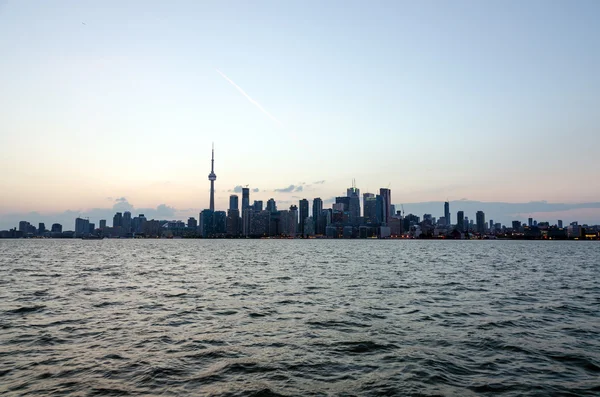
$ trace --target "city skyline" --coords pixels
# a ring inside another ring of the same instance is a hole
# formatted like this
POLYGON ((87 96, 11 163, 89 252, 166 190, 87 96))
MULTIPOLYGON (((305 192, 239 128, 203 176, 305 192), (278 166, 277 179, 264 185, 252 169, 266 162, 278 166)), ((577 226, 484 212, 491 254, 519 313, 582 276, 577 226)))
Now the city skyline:
MULTIPOLYGON (((600 170, 595 158, 600 139, 597 111, 600 102, 598 2, 581 1, 565 10, 561 3, 527 2, 479 3, 465 0, 453 3, 391 2, 384 7, 344 2, 263 2, 235 7, 214 3, 185 1, 148 6, 143 2, 105 2, 100 6, 85 2, 30 5, 26 2, 3 2, 0 6, 0 50, 7 55, 0 64, 0 167, 8 171, 0 179, 0 216, 35 211, 54 213, 112 206, 107 197, 124 197, 142 209, 164 204, 180 210, 208 208, 205 186, 197 183, 210 141, 218 141, 220 167, 214 206, 226 207, 228 189, 245 184, 264 193, 301 186, 307 197, 334 197, 344 191, 355 177, 363 193, 391 185, 398 203, 469 200, 504 202, 548 201, 557 203, 596 202, 600 196, 600 185, 593 183, 600 170)), ((292 201, 292 193, 279 198, 292 201)))

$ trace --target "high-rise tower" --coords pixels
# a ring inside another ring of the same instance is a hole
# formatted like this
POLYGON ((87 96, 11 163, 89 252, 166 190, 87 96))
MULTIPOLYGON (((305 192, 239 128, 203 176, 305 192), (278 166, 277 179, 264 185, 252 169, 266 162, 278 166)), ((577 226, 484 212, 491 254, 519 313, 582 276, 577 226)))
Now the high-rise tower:
POLYGON ((214 172, 214 145, 213 143, 212 151, 211 168, 211 172, 208 177, 210 181, 211 185, 210 196, 210 205, 209 207, 211 211, 214 211, 214 182, 217 178, 216 174, 214 172))

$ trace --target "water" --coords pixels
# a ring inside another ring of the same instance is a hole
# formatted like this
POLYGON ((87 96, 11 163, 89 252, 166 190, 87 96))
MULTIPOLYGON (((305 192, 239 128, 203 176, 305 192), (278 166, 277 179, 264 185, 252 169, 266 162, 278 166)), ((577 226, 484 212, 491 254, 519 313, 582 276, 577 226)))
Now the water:
POLYGON ((74 395, 78 396, 125 395, 457 395, 600 395, 600 244, 589 242, 442 241, 129 240, 84 241, 80 240, 0 240, 0 395, 74 395))

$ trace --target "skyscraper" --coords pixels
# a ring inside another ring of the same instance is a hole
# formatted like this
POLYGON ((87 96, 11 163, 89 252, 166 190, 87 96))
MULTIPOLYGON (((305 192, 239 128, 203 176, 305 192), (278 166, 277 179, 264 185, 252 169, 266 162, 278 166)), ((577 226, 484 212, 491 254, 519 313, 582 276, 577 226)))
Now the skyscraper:
POLYGON ((477 211, 476 214, 477 227, 477 231, 480 235, 484 235, 485 233, 486 224, 485 219, 485 215, 483 211, 477 211))
POLYGON ((249 188, 245 187, 247 188, 242 188, 242 211, 246 209, 250 206, 249 192, 249 188))
POLYGON ((75 237, 81 237, 86 235, 89 234, 89 220, 87 219, 77 217, 75 223, 75 237))
POLYGON ((304 237, 305 231, 305 222, 306 220, 309 216, 309 203, 307 199, 303 199, 299 201, 299 217, 300 233, 302 237, 304 237))
POLYGON ((229 209, 232 210, 239 210, 239 206, 238 197, 237 195, 231 194, 229 200, 229 209))
POLYGON ((211 168, 211 172, 208 177, 210 181, 211 185, 210 196, 210 202, 209 209, 214 212, 214 182, 217 178, 216 174, 214 172, 214 143, 213 145, 212 151, 211 168))
POLYGON ((321 198, 314 198, 313 201, 313 206, 312 210, 315 234, 320 235, 324 234, 325 232, 323 228, 321 226, 321 214, 323 207, 323 202, 321 198))
POLYGON ((99 222, 99 228, 102 229, 106 228, 106 221, 105 219, 101 219, 99 222))
POLYGON ((370 224, 377 224, 376 200, 376 196, 372 193, 364 193, 363 198, 363 213, 365 223, 370 224))
POLYGON ((348 206, 349 218, 351 225, 358 225, 360 217, 360 190, 356 188, 354 180, 353 182, 353 186, 347 189, 347 196, 349 199, 348 206))
POLYGON ((449 202, 445 202, 444 207, 444 213, 445 221, 446 225, 450 226, 452 224, 451 221, 450 207, 449 202))
POLYGON ((255 200, 253 204, 253 208, 252 208, 255 212, 259 212, 263 210, 263 201, 261 200, 255 200))
POLYGON ((460 231, 464 231, 464 211, 458 211, 457 214, 457 229, 460 231))
POLYGON ((120 227, 122 226, 122 213, 120 212, 118 212, 114 215, 113 220, 113 228, 120 227))
POLYGON ((271 198, 267 201, 267 205, 266 209, 270 212, 273 213, 277 211, 276 203, 274 199, 272 198, 271 198))
POLYGON ((390 209, 391 203, 391 190, 387 188, 380 188, 380 197, 381 195, 383 201, 382 204, 383 204, 382 209, 382 222, 386 226, 388 225, 391 217, 390 209))
POLYGON ((124 234, 127 234, 131 232, 132 219, 131 214, 128 210, 123 213, 122 223, 123 231, 124 234))

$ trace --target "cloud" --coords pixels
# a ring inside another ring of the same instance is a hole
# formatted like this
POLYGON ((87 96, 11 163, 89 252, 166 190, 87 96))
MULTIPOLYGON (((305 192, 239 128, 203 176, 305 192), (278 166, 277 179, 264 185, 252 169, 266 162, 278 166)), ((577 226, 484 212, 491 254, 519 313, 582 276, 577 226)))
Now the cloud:
POLYGON ((115 201, 118 202, 127 202, 127 199, 124 197, 119 197, 121 198, 116 198, 115 201))
POLYGON ((283 193, 289 193, 295 191, 296 187, 295 185, 289 185, 289 186, 284 188, 274 189, 274 192, 283 193))
POLYGON ((242 192, 243 187, 240 185, 235 186, 232 190, 229 190, 229 192, 239 193, 243 193, 242 192))
POLYGON ((260 189, 259 188, 258 188, 251 189, 253 190, 251 191, 256 193, 260 191, 260 189))
POLYGON ((327 181, 323 180, 318 181, 312 183, 314 184, 323 184, 327 181))
POLYGON ((302 192, 303 190, 303 186, 297 186, 294 190, 294 192, 302 192))

